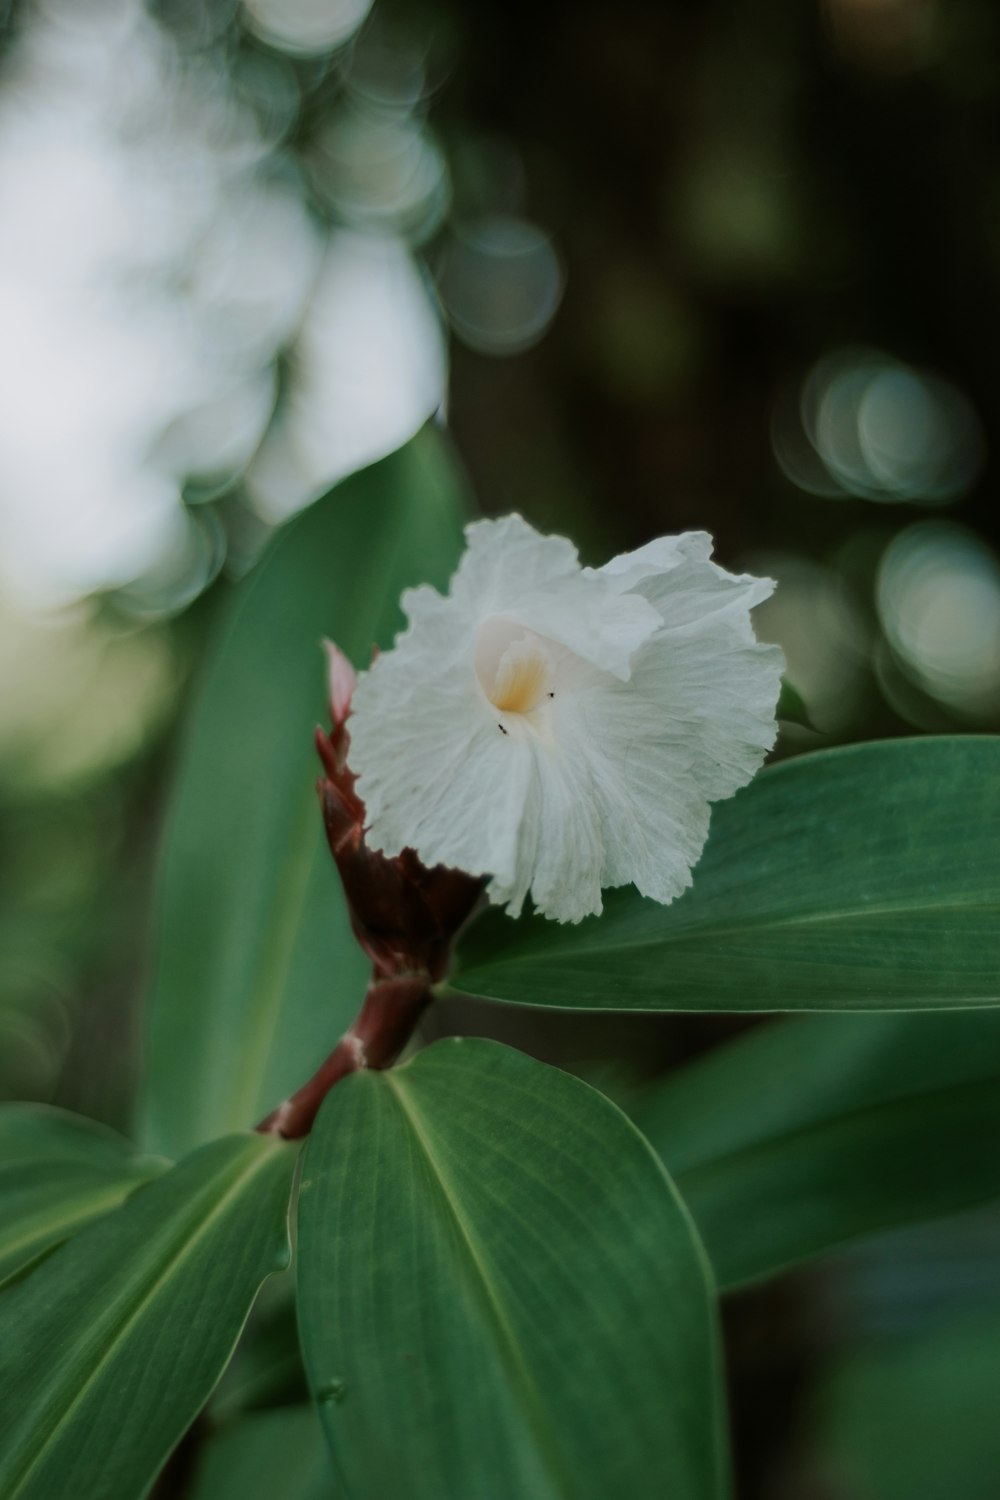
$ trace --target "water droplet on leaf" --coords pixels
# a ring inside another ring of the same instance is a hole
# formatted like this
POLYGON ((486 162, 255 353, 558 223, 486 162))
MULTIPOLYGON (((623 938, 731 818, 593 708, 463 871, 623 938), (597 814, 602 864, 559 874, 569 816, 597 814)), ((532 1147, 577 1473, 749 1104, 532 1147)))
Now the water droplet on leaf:
POLYGON ((341 1377, 333 1377, 318 1388, 317 1398, 320 1402, 325 1404, 342 1402, 347 1392, 347 1382, 341 1377))

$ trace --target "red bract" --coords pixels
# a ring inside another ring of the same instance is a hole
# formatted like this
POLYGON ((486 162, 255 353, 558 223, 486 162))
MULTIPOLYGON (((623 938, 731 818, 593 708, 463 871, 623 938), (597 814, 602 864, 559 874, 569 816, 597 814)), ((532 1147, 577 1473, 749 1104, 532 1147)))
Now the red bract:
POLYGON ((385 1069, 397 1058, 432 996, 432 986, 447 974, 454 940, 481 897, 485 880, 439 865, 428 870, 409 848, 390 858, 368 846, 365 835, 365 807, 355 792, 355 778, 348 763, 350 741, 347 725, 354 682, 353 669, 336 647, 328 641, 331 730, 316 730, 316 745, 325 773, 316 783, 329 847, 341 878, 354 936, 373 963, 373 975, 357 1018, 316 1074, 257 1127, 292 1139, 308 1133, 325 1093, 344 1076, 363 1068, 385 1069))

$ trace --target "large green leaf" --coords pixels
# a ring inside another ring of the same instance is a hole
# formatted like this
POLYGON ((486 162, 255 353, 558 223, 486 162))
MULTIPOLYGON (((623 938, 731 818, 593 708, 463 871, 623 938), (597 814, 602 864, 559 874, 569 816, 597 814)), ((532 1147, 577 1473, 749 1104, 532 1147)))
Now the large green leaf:
POLYGON ((728 1285, 756 1278, 875 1230, 916 1222, 1000 1198, 1000 1012, 965 1012, 945 1015, 810 1016, 771 1024, 726 1046, 648 1090, 632 1113, 671 1171, 699 1227, 720 1283, 728 1285))
POLYGON ((91 1500, 140 1500, 165 1458, 202 1406, 228 1360, 262 1280, 288 1262, 287 1209, 296 1151, 269 1138, 248 1135, 217 1140, 133 1195, 123 1206, 83 1231, 0 1297, 0 1492, 6 1500, 46 1500, 73 1494, 91 1500))
POLYGON ((491 1041, 441 1041, 398 1070, 352 1075, 328 1095, 307 1148, 299 1202, 299 1310, 306 1369, 318 1399, 345 1497, 360 1500, 488 1500, 525 1495, 534 1500, 660 1500, 666 1495, 702 1500, 725 1493, 714 1305, 706 1262, 672 1186, 647 1144, 612 1103, 580 1081, 491 1041))
POLYGON ((124 1139, 85 1118, 45 1106, 13 1104, 0 1108, 0 1287, 31 1264, 46 1250, 72 1236, 87 1223, 114 1208, 141 1183, 161 1172, 167 1163, 154 1158, 140 1156, 124 1139))
POLYGON ((605 914, 572 928, 534 917, 515 923, 497 913, 470 929, 453 983, 469 993, 538 1005, 606 1009, 720 1010, 901 1009, 1000 1004, 1000 737, 958 737, 874 743, 805 756, 766 770, 736 797, 713 808, 711 834, 690 891, 666 909, 627 890, 607 893, 605 914))
POLYGON ((286 528, 250 578, 238 587, 203 674, 173 804, 161 877, 158 954, 152 1000, 144 1138, 153 1148, 174 1156, 228 1130, 250 1127, 313 1072, 353 1016, 362 995, 367 968, 348 928, 335 871, 327 853, 314 789, 318 770, 312 739, 315 723, 326 721, 322 636, 329 635, 361 666, 376 642, 386 645, 403 622, 397 602, 404 585, 445 581, 460 551, 460 508, 454 467, 439 435, 429 428, 398 453, 347 481, 286 528))

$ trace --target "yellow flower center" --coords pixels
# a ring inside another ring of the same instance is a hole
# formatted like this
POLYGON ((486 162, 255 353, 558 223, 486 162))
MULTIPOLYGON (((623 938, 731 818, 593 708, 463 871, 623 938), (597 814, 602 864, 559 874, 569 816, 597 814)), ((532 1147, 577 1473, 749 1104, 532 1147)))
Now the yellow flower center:
POLYGON ((524 715, 533 713, 552 695, 550 686, 553 673, 553 656, 543 637, 505 617, 491 617, 478 631, 475 650, 475 669, 482 690, 491 704, 502 713, 524 715))
POLYGON ((499 662, 491 689, 488 694, 491 701, 500 711, 521 714, 528 713, 538 707, 545 697, 550 673, 549 663, 538 648, 530 641, 511 643, 499 662))

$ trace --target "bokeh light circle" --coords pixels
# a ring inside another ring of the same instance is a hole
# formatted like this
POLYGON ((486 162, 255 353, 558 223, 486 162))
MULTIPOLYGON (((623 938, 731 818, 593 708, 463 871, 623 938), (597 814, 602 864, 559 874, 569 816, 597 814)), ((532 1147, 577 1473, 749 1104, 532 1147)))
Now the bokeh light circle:
POLYGON ((772 425, 772 446, 776 461, 789 479, 806 492, 826 497, 853 496, 884 502, 948 503, 969 492, 986 458, 983 429, 969 400, 955 383, 940 374, 905 364, 881 352, 864 348, 845 348, 824 356, 808 372, 796 396, 785 393, 777 404, 772 425))
POLYGON ((372 0, 244 0, 244 7, 248 22, 261 38, 273 46, 290 54, 304 56, 321 55, 347 42, 361 25, 371 8, 372 0))
POLYGON ((430 134, 408 115, 387 115, 362 107, 347 107, 321 134, 312 157, 316 187, 343 223, 355 229, 403 235, 412 242, 421 242, 439 228, 450 202, 450 183, 445 159, 430 134))
POLYGON ((883 631, 901 667, 931 698, 963 714, 979 719, 992 719, 1000 710, 1000 565, 991 548, 972 532, 950 521, 925 521, 907 527, 891 541, 881 559, 876 586, 876 602, 883 631))
POLYGON ((495 355, 517 354, 529 348, 542 337, 557 312, 563 291, 563 271, 550 238, 539 226, 512 215, 494 213, 456 231, 443 254, 438 277, 439 295, 456 334, 466 345, 480 353, 495 355))

